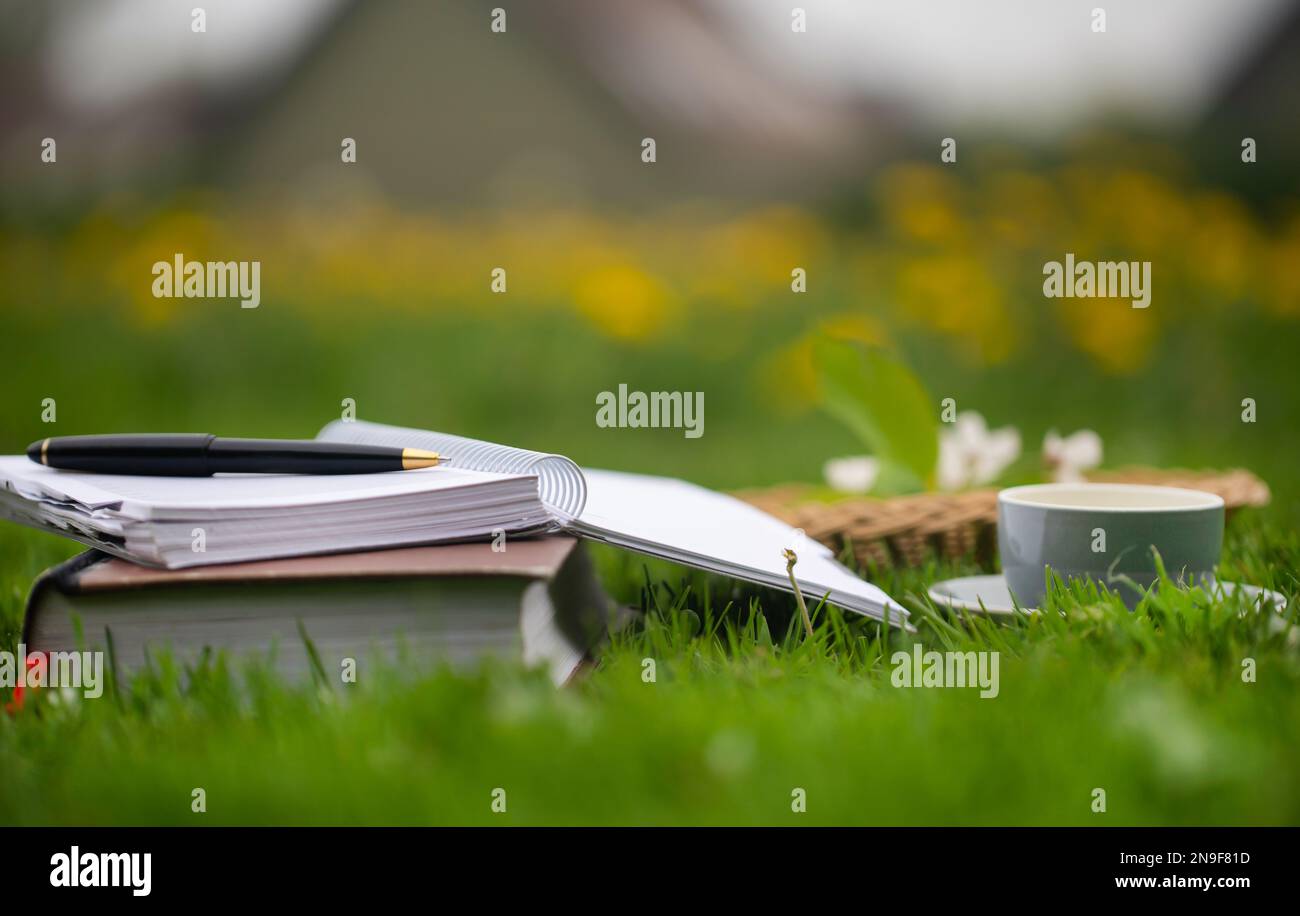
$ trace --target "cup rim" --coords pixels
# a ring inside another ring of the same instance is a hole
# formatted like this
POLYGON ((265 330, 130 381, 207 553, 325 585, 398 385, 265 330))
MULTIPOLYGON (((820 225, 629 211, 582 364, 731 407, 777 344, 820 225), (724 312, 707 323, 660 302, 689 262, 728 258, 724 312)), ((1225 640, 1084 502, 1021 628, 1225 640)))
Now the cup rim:
POLYGON ((1226 504, 1220 496, 1205 491, 1159 485, 1092 482, 1075 483, 1051 483, 1026 485, 1002 489, 997 496, 1000 504, 1067 512, 1110 513, 1130 514, 1135 513, 1169 513, 1192 512, 1223 508, 1226 504), (1032 498, 1041 495, 1060 494, 1084 491, 1094 494, 1108 492, 1125 494, 1130 498, 1144 493, 1157 494, 1166 498, 1177 495, 1187 500, 1185 504, 1165 505, 1097 505, 1054 502, 1032 498))

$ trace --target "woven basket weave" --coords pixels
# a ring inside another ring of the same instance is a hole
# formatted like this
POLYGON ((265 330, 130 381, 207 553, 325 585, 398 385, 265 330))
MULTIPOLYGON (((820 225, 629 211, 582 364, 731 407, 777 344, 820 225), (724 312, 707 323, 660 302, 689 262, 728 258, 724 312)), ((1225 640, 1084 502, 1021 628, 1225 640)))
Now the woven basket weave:
MULTIPOLYGON (((918 565, 934 554, 947 558, 973 557, 982 567, 991 568, 996 547, 997 489, 990 489, 951 493, 930 493, 886 499, 857 498, 829 503, 810 500, 814 488, 798 484, 738 492, 737 496, 802 530, 806 535, 831 547, 838 554, 850 545, 860 565, 918 565)), ((1229 515, 1241 507, 1267 505, 1271 496, 1265 483, 1247 470, 1211 471, 1162 470, 1131 468, 1087 475, 1091 481, 1156 484, 1202 490, 1223 497, 1229 515)))

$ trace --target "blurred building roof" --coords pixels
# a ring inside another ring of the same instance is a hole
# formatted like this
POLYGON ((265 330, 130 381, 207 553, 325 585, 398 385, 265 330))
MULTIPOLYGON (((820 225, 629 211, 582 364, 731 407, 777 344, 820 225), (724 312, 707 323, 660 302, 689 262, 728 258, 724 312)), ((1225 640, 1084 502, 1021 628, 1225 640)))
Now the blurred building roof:
POLYGON ((411 2, 355 4, 283 87, 271 96, 231 148, 229 173, 241 182, 289 181, 309 170, 316 175, 334 173, 341 137, 355 137, 363 169, 384 191, 401 199, 426 203, 615 202, 631 204, 688 196, 753 198, 806 194, 863 167, 874 125, 877 137, 887 119, 871 116, 862 98, 831 95, 764 71, 758 58, 727 40, 725 24, 689 0, 557 0, 509 9, 505 34, 490 32, 492 2, 445 5, 411 2), (656 162, 649 166, 640 158, 644 137, 656 142, 656 162))
POLYGON ((770 72, 754 50, 730 39, 728 25, 705 5, 683 0, 563 0, 510 7, 504 35, 490 31, 492 1, 437 4, 416 0, 319 3, 296 29, 271 29, 280 47, 268 47, 265 32, 257 28, 259 55, 225 35, 218 41, 245 61, 235 79, 213 79, 211 37, 257 23, 222 15, 230 6, 209 2, 206 35, 191 34, 188 9, 163 11, 147 0, 136 0, 137 15, 149 15, 154 40, 173 43, 173 55, 202 47, 203 53, 173 61, 167 79, 153 79, 133 66, 102 80, 86 79, 89 61, 111 35, 140 19, 102 25, 95 40, 77 34, 54 37, 54 86, 34 86, 11 138, 36 151, 43 135, 60 141, 61 181, 79 177, 83 187, 147 184, 161 178, 248 187, 301 185, 309 194, 336 180, 382 192, 405 203, 478 205, 510 202, 642 203, 698 196, 745 199, 808 195, 860 169, 892 132, 893 118, 869 105, 862 92, 838 93, 802 84, 795 74, 770 72), (345 136, 357 140, 358 163, 340 174, 340 142, 345 136), (655 138, 657 162, 649 166, 640 159, 643 137, 655 138))

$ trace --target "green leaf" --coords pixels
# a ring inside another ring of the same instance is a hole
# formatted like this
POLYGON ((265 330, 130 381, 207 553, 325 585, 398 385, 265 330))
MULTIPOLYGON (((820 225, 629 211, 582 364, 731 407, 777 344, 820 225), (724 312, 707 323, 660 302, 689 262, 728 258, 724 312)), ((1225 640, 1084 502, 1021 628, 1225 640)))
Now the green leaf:
POLYGON ((824 409, 843 422, 858 435, 882 465, 877 489, 888 493, 919 489, 932 484, 937 458, 937 427, 932 400, 918 379, 906 365, 882 349, 819 336, 813 342, 813 356, 824 409))

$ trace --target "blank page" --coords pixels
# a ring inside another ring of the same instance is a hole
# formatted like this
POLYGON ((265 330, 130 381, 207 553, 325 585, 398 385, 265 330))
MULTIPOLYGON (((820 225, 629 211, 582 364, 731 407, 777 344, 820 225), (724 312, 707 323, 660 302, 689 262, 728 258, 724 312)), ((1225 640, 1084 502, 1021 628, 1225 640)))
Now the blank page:
POLYGON ((829 592, 831 603, 879 618, 887 609, 894 620, 905 621, 908 613, 879 588, 863 580, 836 561, 828 547, 804 537, 785 523, 735 498, 675 479, 586 469, 588 499, 583 514, 571 529, 601 540, 685 564, 790 590, 783 550, 790 547, 797 553, 796 578, 807 599, 814 603, 829 592))

